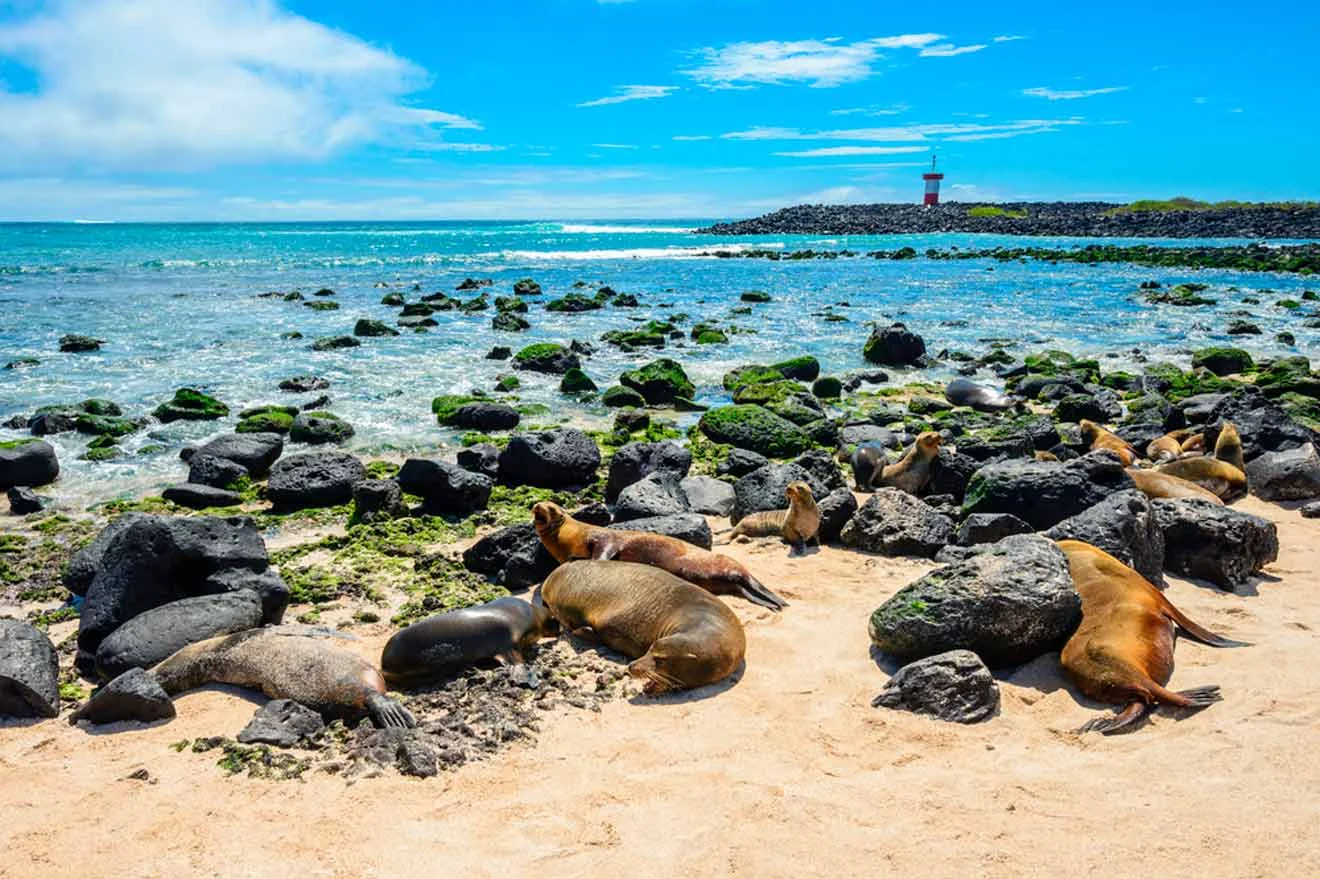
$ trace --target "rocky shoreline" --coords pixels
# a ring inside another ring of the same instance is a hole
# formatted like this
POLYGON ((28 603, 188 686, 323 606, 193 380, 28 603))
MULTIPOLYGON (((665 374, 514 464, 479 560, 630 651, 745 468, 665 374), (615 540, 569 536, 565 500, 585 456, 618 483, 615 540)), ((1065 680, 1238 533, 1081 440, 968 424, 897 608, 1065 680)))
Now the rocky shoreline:
POLYGON ((693 231, 697 234, 730 235, 772 235, 776 234, 847 235, 966 233, 1036 236, 1309 239, 1320 238, 1320 207, 1307 205, 1287 206, 1253 205, 1202 210, 1129 210, 1124 205, 1102 202, 1023 202, 996 204, 955 202, 929 207, 915 204, 801 205, 785 208, 756 218, 717 224, 693 231))

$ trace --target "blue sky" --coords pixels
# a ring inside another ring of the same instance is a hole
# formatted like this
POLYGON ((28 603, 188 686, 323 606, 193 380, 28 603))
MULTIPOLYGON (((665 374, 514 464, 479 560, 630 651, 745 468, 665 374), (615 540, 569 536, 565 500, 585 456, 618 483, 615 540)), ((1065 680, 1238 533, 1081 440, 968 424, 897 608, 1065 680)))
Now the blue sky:
POLYGON ((1257 16, 1235 3, 1018 3, 756 2, 748 0, 562 0, 400 2, 216 0, 0 1, 0 219, 314 219, 724 217, 758 213, 794 202, 917 201, 922 167, 938 151, 948 200, 1102 199, 1173 196, 1268 199, 1320 197, 1317 45, 1320 9, 1300 2, 1257 16))

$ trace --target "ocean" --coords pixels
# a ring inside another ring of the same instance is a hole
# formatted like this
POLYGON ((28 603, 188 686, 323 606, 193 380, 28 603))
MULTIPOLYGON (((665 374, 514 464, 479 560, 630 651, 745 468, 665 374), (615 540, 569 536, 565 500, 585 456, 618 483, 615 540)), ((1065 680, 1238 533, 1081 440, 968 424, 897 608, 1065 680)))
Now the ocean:
MULTIPOLYGON (((316 395, 285 394, 276 388, 282 378, 313 372, 331 381, 329 408, 356 427, 349 448, 362 453, 433 452, 458 444, 455 432, 436 427, 429 404, 435 395, 491 389, 510 364, 483 358, 490 347, 579 339, 598 346, 583 368, 604 389, 623 371, 655 356, 672 356, 685 366, 704 404, 727 402, 720 377, 733 366, 813 353, 831 375, 861 369, 868 321, 900 320, 924 336, 932 354, 947 348, 981 355, 994 339, 1015 339, 1019 354, 1052 347, 1102 357, 1108 369, 1131 367, 1134 353, 1187 365, 1190 349, 1230 341, 1262 357, 1313 351, 1320 333, 1272 302, 1307 289, 1307 278, 1289 275, 1039 262, 856 259, 781 261, 703 257, 703 251, 751 248, 814 250, 1082 245, 1088 240, 952 235, 727 238, 689 233, 707 220, 680 221, 231 224, 0 224, 0 365, 31 356, 40 365, 0 371, 0 422, 45 406, 96 397, 117 401, 129 415, 144 415, 182 386, 201 387, 231 406, 226 421, 155 424, 123 441, 124 456, 105 463, 79 461, 88 439, 72 433, 53 436, 64 470, 54 495, 70 505, 144 493, 185 478, 177 450, 233 426, 240 409, 263 403, 302 403, 316 395), (529 300, 531 330, 514 334, 491 329, 493 310, 470 315, 441 311, 431 332, 363 339, 360 348, 314 353, 309 346, 317 337, 350 334, 359 317, 395 321, 396 311, 379 303, 386 292, 403 292, 410 302, 435 291, 451 292, 466 277, 493 279, 492 295, 511 295, 513 282, 531 276, 546 292, 529 300), (662 352, 624 353, 599 341, 601 332, 677 313, 738 328, 727 345, 672 344, 662 352), (545 301, 572 292, 577 281, 637 295, 642 307, 555 314, 543 310, 545 301), (1208 283, 1221 304, 1214 309, 1146 305, 1136 289, 1149 280, 1208 283), (321 312, 260 293, 300 290, 310 302, 318 288, 331 288, 341 309, 321 312), (57 340, 69 332, 107 340, 99 353, 60 354, 57 340), (1234 310, 1248 312, 1263 334, 1231 338, 1223 333, 1234 310), (730 315, 741 292, 756 289, 773 297, 748 315, 730 315), (828 305, 850 320, 829 324, 819 317, 828 305), (1283 328, 1297 335, 1295 348, 1274 341, 1283 328), (160 445, 164 450, 138 456, 138 448, 160 445), (291 342, 280 334, 297 331, 305 338, 291 342), (1261 305, 1243 305, 1243 296, 1260 297, 1261 305)), ((552 414, 525 420, 607 426, 609 410, 560 395, 557 377, 523 373, 517 401, 549 405, 552 414)), ((935 368, 921 376, 942 380, 953 373, 935 368)), ((0 429, 0 441, 27 433, 0 429)))

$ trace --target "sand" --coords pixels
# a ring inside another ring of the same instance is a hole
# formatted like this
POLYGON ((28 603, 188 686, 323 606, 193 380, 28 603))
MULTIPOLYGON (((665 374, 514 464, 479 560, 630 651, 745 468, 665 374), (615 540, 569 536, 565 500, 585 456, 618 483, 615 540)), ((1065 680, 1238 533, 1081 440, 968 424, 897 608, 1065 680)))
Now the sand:
MULTIPOLYGON (((932 566, 925 562, 869 557, 833 548, 791 559, 782 546, 755 544, 727 548, 794 604, 780 616, 731 599, 748 630, 747 664, 736 680, 684 696, 611 702, 598 714, 566 708, 547 717, 538 740, 426 781, 387 773, 354 781, 319 773, 291 783, 224 776, 211 754, 176 753, 167 746, 183 738, 238 733, 257 703, 223 690, 180 696, 176 721, 98 734, 57 721, 0 729, 0 877, 253 877, 714 876, 1289 876, 1320 875, 1320 680, 1317 630, 1320 626, 1320 530, 1293 511, 1249 499, 1237 506, 1279 522, 1281 555, 1254 588, 1239 596, 1171 577, 1167 594, 1193 619, 1228 636, 1256 643, 1248 649, 1218 650, 1180 639, 1173 688, 1219 683, 1226 700, 1196 715, 1157 713, 1148 725, 1125 737, 1077 736, 1069 731, 1107 708, 1087 702, 1066 684, 1052 655, 1000 678, 1003 702, 999 717, 970 728, 869 706, 888 673, 870 654, 865 622, 874 606, 932 566), (124 778, 145 766, 155 783, 124 778)), ((361 644, 367 653, 384 643, 385 631, 361 644)))

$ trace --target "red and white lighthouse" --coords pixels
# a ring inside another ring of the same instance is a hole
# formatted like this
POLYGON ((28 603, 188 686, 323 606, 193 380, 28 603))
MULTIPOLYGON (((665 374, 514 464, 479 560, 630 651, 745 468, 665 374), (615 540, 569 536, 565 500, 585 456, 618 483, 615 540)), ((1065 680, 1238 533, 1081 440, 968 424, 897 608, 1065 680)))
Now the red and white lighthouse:
POLYGON ((930 171, 922 175, 925 185, 923 204, 928 206, 939 204, 939 196, 940 182, 945 175, 936 171, 936 158, 933 154, 930 171))

